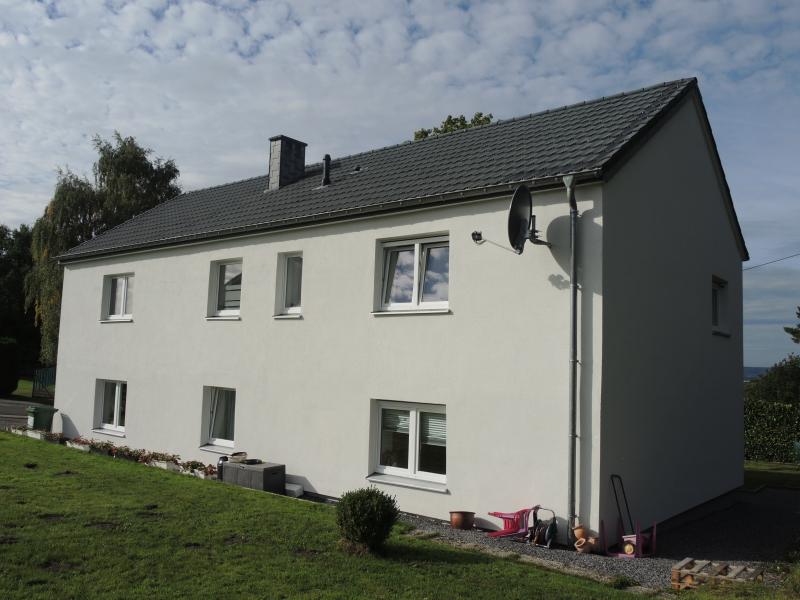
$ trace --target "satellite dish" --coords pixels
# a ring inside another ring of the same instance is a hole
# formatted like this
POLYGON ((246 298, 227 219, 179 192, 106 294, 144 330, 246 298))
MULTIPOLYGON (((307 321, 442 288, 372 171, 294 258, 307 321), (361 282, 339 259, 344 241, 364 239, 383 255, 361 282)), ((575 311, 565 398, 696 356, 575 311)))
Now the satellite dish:
POLYGON ((512 197, 508 218, 508 229, 509 243, 517 254, 522 254, 526 241, 539 245, 545 245, 550 246, 550 244, 538 238, 538 232, 535 228, 535 217, 533 213, 532 197, 526 185, 520 185, 516 189, 512 197))

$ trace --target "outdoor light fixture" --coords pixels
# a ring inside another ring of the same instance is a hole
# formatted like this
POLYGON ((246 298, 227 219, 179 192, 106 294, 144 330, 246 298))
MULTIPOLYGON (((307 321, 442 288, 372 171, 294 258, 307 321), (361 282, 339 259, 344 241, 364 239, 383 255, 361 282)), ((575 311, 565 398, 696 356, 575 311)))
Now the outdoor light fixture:
POLYGON ((485 241, 483 238, 482 233, 483 232, 475 230, 477 231, 473 231, 471 235, 473 242, 479 245, 483 243, 485 241))

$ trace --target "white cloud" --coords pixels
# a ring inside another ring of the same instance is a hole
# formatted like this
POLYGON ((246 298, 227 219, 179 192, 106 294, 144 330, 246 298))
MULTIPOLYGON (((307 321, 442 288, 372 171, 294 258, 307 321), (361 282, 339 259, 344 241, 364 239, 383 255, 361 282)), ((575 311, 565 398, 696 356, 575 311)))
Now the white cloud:
POLYGON ((409 139, 416 128, 437 124, 445 115, 481 111, 509 117, 688 75, 698 75, 750 250, 756 263, 790 251, 798 241, 792 223, 800 222, 795 159, 800 153, 800 3, 793 0, 721 0, 705 2, 690 0, 573 0, 442 2, 363 2, 137 1, 55 0, 47 3, 0 0, 0 221, 12 225, 38 218, 52 191, 56 167, 67 165, 79 173, 89 173, 94 156, 90 141, 95 132, 107 137, 116 129, 178 162, 185 190, 265 173, 268 137, 281 132, 308 142, 309 160, 355 152, 409 139))

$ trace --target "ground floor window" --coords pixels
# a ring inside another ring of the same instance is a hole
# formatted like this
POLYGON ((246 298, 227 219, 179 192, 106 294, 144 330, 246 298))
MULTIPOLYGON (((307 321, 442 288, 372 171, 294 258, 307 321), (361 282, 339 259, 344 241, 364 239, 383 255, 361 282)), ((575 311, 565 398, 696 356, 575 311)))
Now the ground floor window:
POLYGON ((418 404, 384 401, 378 401, 377 406, 377 445, 376 472, 436 481, 446 481, 446 456, 447 436, 446 411, 444 405, 418 404))
POLYGON ((213 445, 233 447, 234 443, 235 415, 236 393, 234 389, 214 387, 206 387, 204 403, 207 418, 204 420, 207 424, 206 435, 206 443, 213 445))
POLYGON ((122 381, 98 380, 98 387, 99 396, 97 404, 97 416, 95 420, 98 427, 102 429, 107 429, 119 432, 124 432, 125 428, 125 424, 127 389, 127 383, 122 381))

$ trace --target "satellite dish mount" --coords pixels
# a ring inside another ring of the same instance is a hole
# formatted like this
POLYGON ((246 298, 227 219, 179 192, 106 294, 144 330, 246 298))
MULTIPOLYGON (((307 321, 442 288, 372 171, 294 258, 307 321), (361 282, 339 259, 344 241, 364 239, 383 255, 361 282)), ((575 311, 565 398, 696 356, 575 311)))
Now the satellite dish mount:
POLYGON ((544 245, 550 248, 551 244, 539 237, 540 232, 536 228, 536 219, 533 211, 532 196, 526 185, 519 185, 514 192, 509 210, 508 225, 509 244, 517 254, 522 254, 526 240, 535 245, 544 245))

